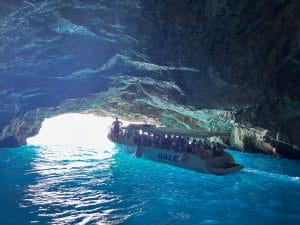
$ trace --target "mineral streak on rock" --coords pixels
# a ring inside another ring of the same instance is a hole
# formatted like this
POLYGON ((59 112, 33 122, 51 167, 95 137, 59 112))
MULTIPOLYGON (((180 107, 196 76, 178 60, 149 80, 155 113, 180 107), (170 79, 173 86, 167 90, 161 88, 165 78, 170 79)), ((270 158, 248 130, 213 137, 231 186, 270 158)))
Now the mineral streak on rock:
POLYGON ((264 153, 299 159, 300 104, 299 99, 300 88, 299 69, 300 62, 299 41, 300 2, 295 0, 229 1, 230 0, 192 1, 171 0, 159 1, 148 0, 116 1, 66 1, 34 1, 12 1, 0 4, 0 146, 3 147, 24 144, 27 137, 37 133, 44 118, 67 112, 90 112, 102 115, 111 114, 133 120, 138 118, 168 126, 217 131, 229 131, 233 134, 226 143, 235 148, 246 151, 264 153))

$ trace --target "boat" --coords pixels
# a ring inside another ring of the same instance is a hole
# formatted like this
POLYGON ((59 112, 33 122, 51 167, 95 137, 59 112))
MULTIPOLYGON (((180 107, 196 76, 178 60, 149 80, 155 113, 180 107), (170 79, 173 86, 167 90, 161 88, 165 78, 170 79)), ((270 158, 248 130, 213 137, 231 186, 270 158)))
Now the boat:
POLYGON ((113 127, 109 128, 108 137, 111 141, 121 145, 123 150, 128 153, 133 154, 137 157, 145 158, 154 161, 171 165, 204 173, 210 173, 218 175, 222 175, 234 172, 243 169, 243 165, 236 163, 231 155, 222 148, 210 150, 211 149, 202 149, 200 153, 191 151, 191 147, 195 141, 215 136, 230 136, 230 133, 216 132, 203 132, 195 130, 160 127, 156 127, 155 125, 143 124, 130 124, 127 126, 123 127, 119 130, 119 134, 115 135, 112 133, 114 132, 113 127), (171 142, 170 140, 183 140, 184 145, 179 146, 175 141, 171 142), (166 144, 162 142, 169 142, 166 144), (188 141, 192 139, 194 141, 188 141))

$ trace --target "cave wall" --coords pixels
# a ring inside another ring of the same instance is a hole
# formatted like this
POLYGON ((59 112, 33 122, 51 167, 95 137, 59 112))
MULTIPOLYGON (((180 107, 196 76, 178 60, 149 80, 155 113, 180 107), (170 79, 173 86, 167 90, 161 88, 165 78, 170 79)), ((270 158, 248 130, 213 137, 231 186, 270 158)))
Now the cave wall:
MULTIPOLYGON (((299 1, 273 1, 269 0, 257 1, 172 1, 153 1, 143 8, 143 21, 141 21, 141 44, 147 47, 146 54, 151 56, 157 62, 173 62, 199 69, 203 74, 215 76, 230 87, 240 86, 247 93, 250 102, 254 101, 249 95, 254 94, 256 98, 265 96, 286 97, 292 100, 299 101, 299 80, 297 76, 299 72, 299 6, 299 1), (148 25, 142 29, 144 23, 148 25)), ((188 87, 192 86, 188 82, 188 87)))
MULTIPOLYGON (((18 130, 11 127, 17 121, 26 120, 30 114, 34 117, 39 109, 51 110, 67 105, 63 102, 73 99, 83 99, 101 95, 98 105, 90 105, 90 109, 100 108, 126 115, 134 109, 141 115, 146 114, 163 123, 172 120, 183 126, 204 129, 221 129, 219 124, 224 120, 224 129, 230 129, 236 125, 248 128, 266 129, 270 139, 299 147, 299 92, 300 37, 299 20, 300 2, 295 0, 272 0, 253 1, 221 0, 202 1, 194 0, 182 1, 178 0, 86 1, 15 1, 0 3, 0 128, 2 132, 1 140, 12 140, 18 136, 18 130), (219 115, 219 119, 208 117, 205 110, 218 110, 212 115, 219 115), (196 119, 194 123, 185 123, 186 118, 196 119), (217 126, 209 125, 211 120, 216 121, 217 126)), ((61 111, 82 111, 83 109, 72 107, 61 111)), ((44 117, 52 114, 44 113, 44 117)))

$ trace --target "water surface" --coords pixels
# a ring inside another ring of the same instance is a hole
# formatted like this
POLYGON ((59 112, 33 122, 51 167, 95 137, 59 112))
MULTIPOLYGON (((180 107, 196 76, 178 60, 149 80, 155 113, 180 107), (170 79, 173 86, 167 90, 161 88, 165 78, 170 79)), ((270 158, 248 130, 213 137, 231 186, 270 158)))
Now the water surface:
POLYGON ((152 224, 234 224, 238 225, 257 224, 300 224, 300 165, 298 161, 274 158, 262 155, 255 155, 235 152, 231 152, 237 161, 246 166, 242 171, 224 176, 219 176, 204 174, 150 161, 143 159, 139 159, 120 151, 119 146, 115 146, 96 148, 79 148, 61 145, 44 147, 24 146, 12 149, 0 149, 0 200, 1 224, 152 224))

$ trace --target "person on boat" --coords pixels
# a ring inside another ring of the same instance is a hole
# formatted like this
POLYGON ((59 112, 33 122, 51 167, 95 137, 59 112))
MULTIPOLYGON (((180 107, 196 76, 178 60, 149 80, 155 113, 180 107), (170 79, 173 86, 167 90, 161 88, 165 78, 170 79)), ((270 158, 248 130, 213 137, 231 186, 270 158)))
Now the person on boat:
POLYGON ((220 156, 224 155, 225 152, 224 151, 223 146, 222 148, 221 144, 217 143, 216 146, 216 151, 218 156, 220 156))
POLYGON ((212 151, 216 151, 216 145, 214 141, 212 141, 211 146, 212 147, 210 147, 212 151))
POLYGON ((192 154, 196 154, 197 150, 197 146, 196 139, 193 139, 190 145, 191 151, 192 154))
POLYGON ((155 147, 159 147, 159 143, 160 139, 159 135, 155 135, 153 140, 154 146, 155 147))
POLYGON ((141 146, 142 144, 142 138, 140 134, 139 135, 138 131, 136 131, 134 136, 133 139, 134 144, 138 145, 136 146, 141 146))
POLYGON ((223 154, 222 151, 223 149, 219 146, 213 141, 211 147, 211 151, 212 149, 213 156, 221 156, 223 154))
POLYGON ((115 120, 112 124, 113 128, 113 139, 116 140, 119 138, 120 130, 120 128, 122 124, 121 120, 120 122, 117 116, 115 120))
POLYGON ((203 152, 204 148, 203 149, 200 143, 197 143, 195 151, 195 154, 200 157, 203 157, 204 150, 203 152))
POLYGON ((177 141, 175 136, 173 136, 172 139, 171 146, 171 150, 177 151, 175 150, 179 149, 177 147, 177 142, 175 141, 177 141))

